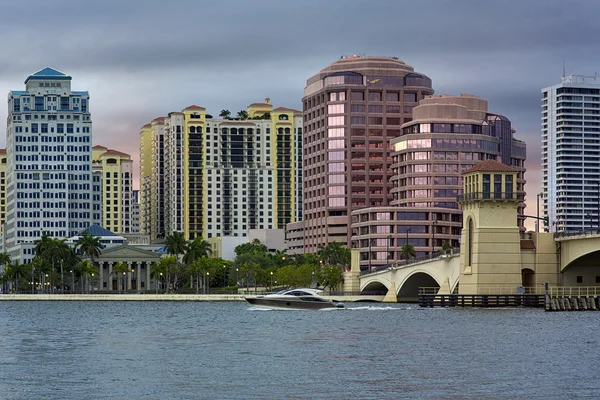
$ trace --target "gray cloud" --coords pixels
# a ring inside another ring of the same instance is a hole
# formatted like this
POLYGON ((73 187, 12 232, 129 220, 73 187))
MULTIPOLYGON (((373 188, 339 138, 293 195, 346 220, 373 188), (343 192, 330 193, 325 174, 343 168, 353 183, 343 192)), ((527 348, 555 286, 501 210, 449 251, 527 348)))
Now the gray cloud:
MULTIPOLYGON (((94 126, 94 142, 129 152, 137 161, 139 127, 157 116, 195 104, 204 105, 213 115, 223 108, 239 111, 250 103, 270 97, 276 105, 299 108, 306 79, 344 54, 395 55, 432 78, 437 93, 471 93, 487 99, 491 110, 506 115, 517 129, 517 137, 528 143, 528 191, 535 193, 539 188, 540 139, 540 88, 558 83, 565 59, 568 73, 592 74, 600 69, 596 43, 600 29, 594 17, 600 14, 600 3, 586 0, 565 1, 559 0, 510 0, 495 2, 475 0, 289 1, 264 0, 246 1, 147 0, 123 1, 24 0, 0 3, 0 36, 4 56, 0 66, 0 92, 22 89, 26 76, 48 65, 72 75, 74 89, 90 91, 94 126)), ((0 108, 0 119, 6 119, 7 108, 0 108)), ((0 135, 0 146, 4 145, 4 135, 0 135)))

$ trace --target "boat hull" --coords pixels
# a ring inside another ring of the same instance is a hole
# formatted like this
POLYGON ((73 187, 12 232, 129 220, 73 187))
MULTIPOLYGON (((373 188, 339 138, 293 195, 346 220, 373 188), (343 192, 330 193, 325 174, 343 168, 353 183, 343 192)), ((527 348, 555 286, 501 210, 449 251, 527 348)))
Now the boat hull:
POLYGON ((251 304, 262 307, 281 309, 294 309, 298 310, 307 309, 315 309, 338 308, 343 308, 343 305, 330 301, 307 301, 291 299, 275 299, 255 297, 247 297, 246 300, 251 304))

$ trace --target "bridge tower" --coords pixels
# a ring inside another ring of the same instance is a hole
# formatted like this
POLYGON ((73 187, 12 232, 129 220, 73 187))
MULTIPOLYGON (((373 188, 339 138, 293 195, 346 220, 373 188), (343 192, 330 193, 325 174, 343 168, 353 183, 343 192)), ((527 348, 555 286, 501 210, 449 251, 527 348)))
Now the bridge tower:
POLYGON ((520 200, 517 195, 517 170, 494 160, 487 160, 464 172, 463 194, 458 198, 463 210, 463 226, 461 238, 459 294, 497 294, 521 286, 520 232, 517 222, 517 208, 520 200))

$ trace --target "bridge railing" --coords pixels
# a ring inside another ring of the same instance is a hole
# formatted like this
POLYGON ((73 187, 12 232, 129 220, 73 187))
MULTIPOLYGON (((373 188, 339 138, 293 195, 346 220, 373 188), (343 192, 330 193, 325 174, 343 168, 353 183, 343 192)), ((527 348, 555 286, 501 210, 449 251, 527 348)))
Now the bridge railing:
POLYGON ((600 286, 592 286, 588 287, 582 286, 577 286, 573 287, 549 287, 549 292, 550 296, 556 297, 591 296, 595 297, 600 295, 600 286))
POLYGON ((371 266, 370 269, 364 270, 360 272, 360 276, 377 272, 384 271, 390 268, 396 268, 414 264, 419 262, 447 257, 460 254, 460 249, 458 246, 457 248, 453 248, 446 251, 444 250, 439 250, 433 253, 433 255, 430 254, 423 256, 400 261, 381 266, 371 266))
POLYGON ((600 233, 600 229, 596 228, 597 229, 591 229, 577 230, 567 231, 555 232, 553 236, 556 239, 571 237, 578 236, 599 235, 600 233))
MULTIPOLYGON (((526 287, 520 286, 487 286, 483 287, 479 287, 476 293, 467 293, 470 294, 490 295, 503 294, 544 294, 545 290, 543 286, 526 287)), ((419 294, 437 294, 440 287, 419 287, 419 294)))

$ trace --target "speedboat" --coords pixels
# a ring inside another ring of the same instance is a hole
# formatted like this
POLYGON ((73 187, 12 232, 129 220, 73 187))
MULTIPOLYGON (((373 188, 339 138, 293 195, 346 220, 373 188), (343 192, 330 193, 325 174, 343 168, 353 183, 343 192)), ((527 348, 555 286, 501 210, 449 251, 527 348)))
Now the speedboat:
POLYGON ((244 297, 251 304, 262 307, 282 309, 313 309, 336 308, 343 308, 345 304, 333 300, 325 299, 319 295, 324 291, 319 289, 299 288, 286 290, 275 293, 259 296, 244 297))

